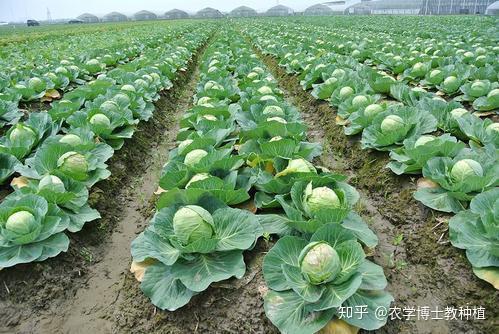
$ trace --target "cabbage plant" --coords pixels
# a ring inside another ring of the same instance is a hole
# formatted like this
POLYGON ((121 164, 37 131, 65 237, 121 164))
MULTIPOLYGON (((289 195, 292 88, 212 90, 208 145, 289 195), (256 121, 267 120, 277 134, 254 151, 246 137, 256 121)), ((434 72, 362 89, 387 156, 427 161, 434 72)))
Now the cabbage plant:
MULTIPOLYGON (((378 240, 376 236, 358 214, 353 211, 353 207, 358 201, 360 197, 355 188, 344 182, 345 176, 324 173, 320 175, 310 174, 294 179, 287 193, 279 194, 274 196, 276 203, 283 208, 286 216, 269 215, 262 224, 266 233, 284 235, 298 232, 306 235, 314 232, 322 226, 331 223, 341 223, 344 228, 352 231, 360 241, 369 247, 374 247, 378 240)), ((256 197, 255 201, 268 199, 260 194, 260 198, 256 197)))
POLYGON ((22 117, 22 113, 18 110, 17 103, 11 101, 15 98, 4 93, 0 93, 0 128, 7 124, 15 124, 22 117))
POLYGON ((193 164, 186 163, 186 160, 194 159, 191 155, 192 152, 197 153, 198 149, 192 149, 198 145, 206 144, 207 141, 202 139, 196 139, 184 147, 179 146, 179 150, 182 148, 183 153, 187 151, 185 157, 176 154, 180 151, 172 151, 170 155, 170 160, 163 170, 159 183, 161 188, 165 190, 169 190, 177 188, 202 189, 211 191, 213 195, 228 205, 236 205, 249 199, 248 191, 252 184, 250 179, 239 170, 245 161, 240 157, 235 155, 231 155, 232 149, 226 149, 214 150, 204 155, 197 163, 193 164))
POLYGON ((132 137, 138 120, 135 120, 131 110, 127 108, 121 108, 115 101, 98 98, 82 110, 74 113, 65 121, 73 128, 87 128, 92 131, 95 135, 101 138, 112 147, 116 150, 120 149, 124 143, 124 139, 132 137))
POLYGON ((80 231, 85 223, 97 219, 101 217, 97 210, 91 208, 88 203, 89 190, 84 183, 75 180, 55 170, 54 174, 48 174, 44 176, 39 180, 35 179, 27 179, 26 182, 20 182, 12 186, 19 192, 25 194, 35 194, 43 198, 49 203, 57 206, 60 210, 60 215, 69 219, 67 230, 71 232, 76 232, 80 231))
POLYGON ((62 232, 68 227, 69 219, 60 213, 60 209, 56 206, 47 202, 45 199, 38 195, 13 193, 13 194, 4 199, 0 205, 0 268, 10 267, 22 263, 27 263, 35 261, 43 261, 48 258, 58 255, 59 253, 67 251, 69 243, 69 238, 62 232))
POLYGON ((349 116, 347 121, 344 127, 344 133, 347 135, 354 135, 362 132, 364 128, 368 127, 372 122, 375 116, 385 111, 388 106, 386 103, 373 103, 366 106, 355 111, 349 116))
POLYGON ((248 211, 230 208, 217 201, 209 200, 210 196, 203 196, 195 204, 166 206, 158 210, 147 228, 132 243, 132 254, 134 262, 145 262, 150 264, 146 269, 141 284, 141 288, 145 295, 149 297, 154 305, 164 310, 173 311, 187 304, 193 296, 207 289, 210 284, 227 279, 231 277, 242 278, 245 272, 246 268, 243 258, 243 251, 252 247, 262 232, 257 217, 248 211))
POLYGON ((449 220, 449 237, 452 244, 455 247, 466 250, 466 255, 472 266, 475 273, 481 278, 492 284, 499 290, 499 280, 497 277, 497 269, 499 266, 499 188, 494 188, 477 195, 471 201, 469 210, 461 211, 449 220))
POLYGON ((341 118, 345 119, 349 119, 353 113, 357 112, 366 108, 370 105, 376 104, 379 99, 380 99, 380 95, 357 94, 351 97, 339 104, 338 109, 338 114, 341 118))
POLYGON ((33 157, 26 159, 25 164, 19 171, 24 176, 35 179, 40 179, 47 174, 62 175, 84 183, 88 188, 97 182, 109 177, 110 173, 105 162, 113 155, 113 149, 108 145, 104 143, 97 143, 88 137, 92 133, 84 130, 83 131, 49 137, 44 142, 37 150, 33 157))
POLYGON ((473 107, 475 110, 482 111, 489 111, 497 109, 499 109, 499 88, 495 88, 490 91, 486 96, 482 96, 476 99, 473 103, 473 107))
POLYGON ((371 125, 363 130, 361 142, 363 148, 371 148, 382 151, 390 150, 401 145, 405 139, 417 137, 423 134, 429 133, 436 130, 437 120, 430 113, 411 107, 396 105, 391 105, 387 110, 376 115, 373 119, 371 125))
POLYGON ((264 306, 267 317, 283 333, 316 333, 335 317, 337 309, 341 306, 354 308, 366 304, 368 313, 360 316, 342 319, 351 325, 368 330, 374 330, 386 324, 386 316, 378 319, 373 315, 377 307, 389 307, 394 298, 383 290, 387 284, 382 268, 367 259, 365 254, 355 235, 338 224, 333 223, 324 226, 315 232, 309 240, 294 236, 286 236, 280 239, 266 255, 263 262, 263 274, 269 290, 264 297, 264 306))
POLYGON ((390 153, 390 158, 393 160, 387 164, 387 167, 393 171, 396 175, 407 174, 421 174, 423 167, 428 160, 438 156, 451 158, 457 155, 459 151, 466 147, 464 143, 459 141, 454 137, 448 134, 446 134, 439 136, 427 135, 423 135, 418 138, 411 138, 404 141, 404 146, 393 150, 390 153))
POLYGON ((423 177, 430 182, 421 182, 419 188, 414 194, 414 198, 431 208, 440 211, 457 213, 465 208, 467 203, 475 196, 479 193, 499 185, 499 169, 497 149, 493 145, 488 145, 482 148, 478 147, 460 150, 460 153, 453 158, 447 157, 435 157, 427 161, 423 168, 423 177))
POLYGON ((475 80, 477 81, 470 82, 463 85, 460 88, 464 95, 460 99, 467 101, 473 101, 481 97, 486 96, 492 90, 498 88, 499 84, 496 82, 492 83, 488 80, 475 80))
POLYGON ((6 135, 0 138, 0 152, 10 154, 21 160, 30 154, 33 149, 45 138, 49 136, 57 133, 59 129, 59 125, 53 122, 50 116, 46 113, 31 113, 28 119, 24 122, 19 122, 7 131, 6 135))
POLYGON ((475 116, 469 113, 466 113, 455 119, 458 125, 460 130, 466 137, 470 139, 470 143, 481 145, 485 145, 489 144, 493 145, 497 148, 499 148, 499 122, 494 122, 488 118, 482 119, 475 116))

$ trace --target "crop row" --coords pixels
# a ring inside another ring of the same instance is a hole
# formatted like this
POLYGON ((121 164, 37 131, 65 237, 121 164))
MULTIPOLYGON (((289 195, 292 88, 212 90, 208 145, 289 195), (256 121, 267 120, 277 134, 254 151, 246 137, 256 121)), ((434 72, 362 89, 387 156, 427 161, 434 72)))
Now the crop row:
POLYGON ((30 45, 30 49, 20 53, 18 43, 12 45, 15 54, 6 53, 4 59, 0 60, 0 66, 6 69, 0 76, 0 126, 7 124, 16 124, 22 115, 18 108, 19 102, 41 101, 48 101, 61 98, 61 93, 69 91, 94 79, 96 75, 104 74, 116 66, 125 64, 136 57, 140 58, 142 54, 149 49, 153 49, 174 39, 184 31, 188 31, 188 27, 180 25, 178 26, 161 26, 153 30, 144 28, 127 29, 114 36, 112 32, 101 34, 99 39, 92 35, 84 35, 74 41, 77 45, 73 45, 68 49, 61 46, 65 45, 65 39, 52 41, 54 47, 44 51, 47 47, 45 42, 41 45, 30 45), (82 50, 75 54, 74 49, 82 50))
POLYGON ((60 98, 61 92, 71 91, 76 86, 84 84, 118 65, 126 63, 150 49, 163 45, 174 39, 189 27, 181 25, 176 26, 166 25, 157 27, 153 30, 142 27, 137 27, 123 30, 118 32, 112 31, 96 35, 85 35, 69 38, 65 36, 49 42, 52 47, 48 48, 45 40, 38 43, 29 43, 24 47, 16 42, 5 49, 0 60, 0 67, 5 69, 0 75, 0 125, 16 123, 22 114, 18 109, 19 102, 44 101, 60 98))
POLYGON ((0 173, 0 184, 7 180, 14 172, 18 171, 25 159, 34 153, 39 146, 50 136, 64 130, 64 126, 69 126, 70 129, 87 128, 95 135, 103 139, 114 149, 119 149, 125 138, 129 138, 139 120, 147 121, 151 116, 154 109, 152 102, 157 96, 157 86, 169 88, 176 70, 184 63, 182 59, 178 64, 176 58, 166 56, 164 45, 174 40, 176 35, 181 36, 192 30, 192 26, 179 29, 174 35, 158 39, 164 43, 141 49, 141 56, 126 64, 120 65, 86 84, 80 86, 65 95, 62 100, 53 102, 46 112, 30 113, 25 121, 20 121, 8 130, 5 135, 0 138, 0 162, 3 167, 0 173), (124 86, 121 91, 131 90, 130 96, 118 95, 114 92, 109 97, 105 94, 117 84, 123 84, 134 82, 134 87, 124 86), (155 59, 166 59, 167 65, 156 66, 155 59), (159 67, 151 77, 145 76, 150 74, 149 67, 159 67), (164 72, 167 76, 159 77, 159 72, 164 72), (137 89, 139 94, 133 94, 137 89))
POLYGON ((224 28, 216 41, 206 51, 200 69, 201 74, 193 106, 181 119, 177 147, 170 152, 159 183, 161 196, 157 199, 156 212, 149 225, 132 243, 132 271, 141 283, 141 289, 158 308, 173 311, 187 304, 193 296, 207 289, 210 284, 233 277, 242 278, 246 269, 242 251, 253 248, 260 237, 274 235, 281 237, 263 259, 263 273, 269 291, 264 296, 266 314, 282 333, 314 333, 324 327, 377 329, 385 324, 386 318, 376 319, 374 311, 378 306, 388 307, 393 298, 384 289, 387 283, 382 268, 367 259, 363 248, 374 248, 379 240, 353 208, 359 199, 359 193, 345 182, 346 176, 331 173, 324 167, 314 166, 313 159, 321 154, 321 145, 306 141, 306 128, 297 109, 285 101, 276 81, 243 38, 234 31, 224 28), (368 315, 341 320, 336 313, 340 306, 354 307, 367 304, 368 315))
POLYGON ((497 61, 499 51, 497 34, 486 35, 473 33, 463 34, 461 29, 457 35, 451 33, 437 39, 425 37, 415 31, 404 34, 389 32, 380 33, 363 30, 353 34, 351 27, 336 26, 332 30, 330 24, 318 26, 321 20, 311 25, 296 25, 292 27, 282 22, 271 27, 265 23, 266 32, 258 36, 271 42, 266 45, 267 50, 286 56, 286 67, 289 72, 301 73, 310 60, 325 52, 351 57, 353 60, 391 75, 394 80, 417 85, 423 89, 438 90, 438 94, 453 97, 454 101, 462 102, 478 111, 485 112, 499 109, 499 94, 498 85, 499 65, 497 61), (287 40, 276 44, 272 32, 279 32, 279 37, 295 39, 295 43, 289 44, 287 40))
MULTIPOLYGON (((24 164, 15 163, 15 171, 21 175, 12 181, 13 192, 0 203, 0 268, 13 266, 17 264, 45 260, 67 250, 69 242, 66 232, 78 232, 84 224, 100 217, 99 213, 88 205, 89 189, 97 182, 110 176, 106 162, 123 143, 124 139, 132 136, 137 124, 150 118, 154 109, 152 102, 159 98, 159 91, 172 87, 172 81, 186 65, 194 54, 209 37, 211 27, 190 28, 181 38, 147 51, 140 57, 126 65, 118 67, 88 84, 73 91, 76 100, 68 101, 74 105, 64 108, 59 104, 46 113, 33 113, 22 126, 16 127, 8 134, 14 153, 24 152, 28 153, 36 142, 38 146, 35 152, 25 159, 24 164)), ((8 154, 2 153, 2 172, 6 169, 5 161, 9 159, 8 154)))
MULTIPOLYGON (((424 175, 418 182, 418 188, 413 197, 432 209, 448 213, 457 213, 449 221, 449 234, 451 243, 456 247, 464 249, 475 273, 497 287, 498 283, 495 277, 499 267, 498 244, 498 221, 495 213, 499 203, 499 156, 497 151, 499 143, 499 124, 489 118, 481 119, 477 115, 484 116, 489 114, 472 114, 462 104, 455 100, 446 101, 437 93, 427 91, 419 87, 411 87, 406 81, 398 81, 385 72, 367 65, 354 56, 345 55, 330 48, 322 48, 320 41, 326 40, 325 36, 306 36, 300 33, 288 33, 289 29, 277 26, 272 29, 256 24, 245 29, 246 33, 263 53, 276 57, 289 73, 298 74, 304 90, 310 90, 315 98, 328 101, 337 111, 337 124, 342 125, 347 136, 360 135, 362 148, 390 152, 391 162, 386 166, 396 174, 424 175), (292 54, 288 52, 299 44, 303 46, 301 50, 292 54)), ((497 88, 485 98, 497 105, 497 88)))

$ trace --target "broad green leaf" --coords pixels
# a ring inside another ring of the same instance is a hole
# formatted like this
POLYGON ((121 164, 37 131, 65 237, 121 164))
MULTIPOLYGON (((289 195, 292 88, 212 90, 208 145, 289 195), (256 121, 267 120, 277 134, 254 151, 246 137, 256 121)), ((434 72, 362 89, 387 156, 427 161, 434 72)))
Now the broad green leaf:
POLYGON ((243 277, 246 269, 241 250, 234 250, 236 251, 218 252, 207 254, 196 254, 192 260, 179 259, 172 267, 172 271, 179 280, 189 289, 193 291, 200 292, 206 290, 211 283, 222 281, 234 276, 239 279, 243 277))
POLYGON ((335 311, 334 309, 329 309, 324 311, 312 312, 306 309, 307 304, 299 295, 292 291, 282 291, 284 292, 269 291, 264 298, 264 306, 266 315, 270 320, 282 333, 293 334, 311 334, 316 332, 323 328, 333 316, 335 311))
POLYGON ((299 266, 298 260, 301 251, 308 243, 306 240, 292 236, 285 236, 278 241, 269 251, 264 258, 263 265, 263 272, 266 283, 270 289, 278 291, 283 291, 291 288, 284 277, 281 266, 284 264, 297 267, 299 266))
POLYGON ((155 263, 148 267, 145 272, 142 282, 140 286, 144 294, 150 298, 153 304, 163 310, 174 311, 187 304, 195 293, 186 288, 174 275, 170 266, 167 266, 161 263, 155 263))

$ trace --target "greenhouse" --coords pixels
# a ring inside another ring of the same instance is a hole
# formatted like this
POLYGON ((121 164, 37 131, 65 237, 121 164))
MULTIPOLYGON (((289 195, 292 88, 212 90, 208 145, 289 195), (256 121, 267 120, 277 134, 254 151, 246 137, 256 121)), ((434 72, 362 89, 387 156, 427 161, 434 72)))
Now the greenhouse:
POLYGON ((487 7, 485 14, 488 15, 499 15, 499 1, 496 1, 487 7))
POLYGON ((164 14, 164 17, 167 19, 182 19, 189 18, 189 14, 187 12, 177 9, 172 9, 164 14))
POLYGON ((219 18, 223 17, 223 15, 219 10, 209 7, 205 7, 207 8, 202 9, 196 13, 196 17, 201 18, 219 18))
POLYGON ((92 14, 88 13, 85 13, 77 17, 77 19, 82 21, 85 23, 95 23, 99 22, 99 18, 96 16, 92 14))
POLYGON ((487 11, 488 6, 494 3, 494 0, 437 0, 439 1, 431 0, 423 0, 420 13, 424 15, 431 15, 454 14, 483 14, 487 11))
POLYGON ((128 17, 125 15, 121 13, 117 12, 112 12, 104 16, 102 20, 105 22, 117 22, 128 21, 128 17))
POLYGON ((348 0, 344 1, 332 1, 324 3, 322 4, 326 6, 331 10, 332 14, 343 14, 347 13, 347 9, 354 5, 362 3, 361 2, 361 0, 348 0))
POLYGON ((306 8, 303 14, 305 15, 314 16, 321 16, 330 15, 334 12, 329 7, 323 4, 316 4, 306 8))
POLYGON ((151 12, 146 10, 142 10, 134 14, 134 20, 140 21, 143 20, 153 20, 157 19, 157 15, 151 12))
POLYGON ((283 5, 277 5, 267 10, 265 13, 266 16, 287 16, 294 15, 294 13, 293 9, 283 5))
POLYGON ((249 7, 245 6, 240 6, 234 9, 230 12, 230 16, 235 17, 253 17, 258 15, 256 11, 253 9, 249 7))
POLYGON ((346 11, 349 14, 377 14, 384 15, 388 14, 409 15, 414 15, 419 14, 422 4, 422 0, 407 1, 395 0, 378 0, 374 1, 363 1, 353 5, 349 7, 346 11))

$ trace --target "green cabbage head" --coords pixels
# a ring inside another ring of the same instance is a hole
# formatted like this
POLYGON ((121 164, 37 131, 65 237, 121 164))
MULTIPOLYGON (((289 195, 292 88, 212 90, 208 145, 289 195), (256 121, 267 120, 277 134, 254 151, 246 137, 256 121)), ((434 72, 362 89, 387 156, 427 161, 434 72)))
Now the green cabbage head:
POLYGON ((354 90, 351 87, 347 86, 346 87, 342 87, 339 92, 339 95, 340 99, 344 100, 350 96, 354 94, 354 90))
POLYGON ((389 116, 385 117, 381 124, 380 128, 382 133, 399 132, 403 130, 405 125, 405 124, 402 118, 396 115, 387 115, 389 116))
POLYGON ((460 83, 456 76, 450 76, 444 79, 442 87, 449 92, 453 92, 457 90, 460 86, 460 83))
POLYGON ((322 209, 333 209, 338 208, 342 205, 339 198, 335 191, 327 187, 320 187, 312 188, 312 183, 309 183, 306 188, 304 196, 304 207, 308 214, 313 214, 317 212, 322 209))
POLYGON ((201 159, 208 155, 208 153, 204 150, 200 149, 196 149, 191 151, 186 154, 184 159, 184 163, 189 166, 192 166, 200 162, 201 159))
POLYGON ((414 147, 422 146, 431 141, 435 140, 435 136, 429 135, 424 135, 420 137, 415 141, 414 147))
POLYGON ((472 159, 463 159, 456 162, 453 166, 450 173, 452 178, 458 181, 465 181, 467 177, 479 176, 483 176, 483 169, 481 165, 476 161, 472 159))
POLYGON ((97 113, 90 118, 89 123, 99 128, 106 129, 108 129, 111 125, 111 123, 109 119, 106 115, 99 113, 97 113))
POLYGON ((173 218, 173 227, 175 236, 177 237, 182 244, 188 244, 201 239, 211 238, 214 234, 213 227, 213 219, 210 213, 202 207, 194 205, 187 205, 187 206, 180 208, 175 214, 173 218))
POLYGON ((369 119, 373 119, 375 115, 376 115, 382 112, 383 110, 382 106, 378 104, 369 104, 364 110, 364 115, 369 119))
POLYGON ((4 227, 8 235, 9 239, 13 241, 18 244, 26 244, 32 242, 39 234, 41 230, 41 226, 32 213, 23 209, 22 211, 18 211, 11 214, 6 221, 4 227))
POLYGON ((278 106, 272 105, 271 106, 267 106, 264 108, 262 113, 265 115, 271 115, 280 116, 284 116, 284 112, 282 108, 278 106))
POLYGON ((46 87, 46 82, 41 79, 37 77, 33 77, 28 80, 28 87, 32 88, 34 90, 38 93, 43 91, 46 87))
POLYGON ((289 174, 296 173, 303 173, 316 172, 316 170, 314 166, 308 161, 302 158, 297 158, 299 159, 293 159, 288 162, 288 166, 282 171, 280 173, 276 174, 277 177, 282 176, 289 174))
POLYGON ((64 184, 60 178, 56 176, 52 175, 45 175, 40 181, 38 187, 40 189, 48 188, 52 189, 57 192, 61 193, 65 192, 65 188, 64 184))
POLYGON ((317 285, 330 282, 341 272, 341 265, 339 257, 336 251, 327 242, 311 242, 300 252, 299 260, 300 268, 303 276, 312 284, 317 285))
POLYGON ((9 135, 9 139, 13 142, 22 143, 26 143, 34 141, 36 139, 36 135, 34 131, 29 127, 20 123, 18 123, 12 130, 9 135))
POLYGON ((489 93, 490 84, 486 83, 488 82, 481 81, 477 81, 473 83, 472 83, 470 87, 470 95, 473 97, 479 97, 487 95, 488 91, 489 93))
POLYGON ((59 141, 60 143, 64 143, 70 145, 74 147, 82 144, 82 140, 81 139, 78 135, 72 134, 67 134, 63 136, 62 136, 59 141))
POLYGON ((263 95, 269 95, 273 94, 272 88, 271 88, 267 86, 263 86, 261 87, 257 90, 258 92, 259 93, 263 95))
POLYGON ((84 181, 87 177, 88 167, 88 163, 84 155, 73 151, 70 151, 60 156, 57 162, 57 165, 60 171, 76 180, 80 181, 84 181))
POLYGON ((355 96, 352 101, 352 107, 355 107, 353 108, 358 109, 362 107, 365 107, 369 102, 366 96, 362 95, 357 95, 359 96, 355 96))

